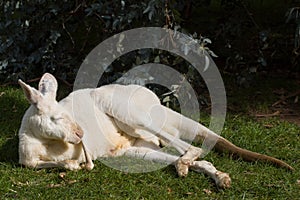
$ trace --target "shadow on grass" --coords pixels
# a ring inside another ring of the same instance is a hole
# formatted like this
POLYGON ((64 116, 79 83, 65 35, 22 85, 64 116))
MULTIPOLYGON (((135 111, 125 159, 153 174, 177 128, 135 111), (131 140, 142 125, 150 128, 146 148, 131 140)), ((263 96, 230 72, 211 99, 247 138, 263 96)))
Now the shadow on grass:
POLYGON ((8 139, 0 148, 0 162, 10 163, 17 164, 18 164, 18 138, 14 138, 12 139, 8 139))
POLYGON ((1 88, 0 93, 1 93, 0 100, 0 158, 0 162, 18 164, 18 130, 20 126, 22 118, 26 109, 28 106, 28 104, 23 96, 23 92, 14 88, 1 88))

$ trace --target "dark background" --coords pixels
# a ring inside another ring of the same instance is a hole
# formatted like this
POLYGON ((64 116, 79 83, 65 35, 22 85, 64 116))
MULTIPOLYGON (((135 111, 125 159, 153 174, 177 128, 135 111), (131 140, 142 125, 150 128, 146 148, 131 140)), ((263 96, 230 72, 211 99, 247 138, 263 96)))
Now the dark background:
MULTIPOLYGON (((196 38, 209 38, 213 43, 205 45, 218 56, 214 60, 222 74, 235 80, 231 83, 246 87, 251 86, 256 76, 262 74, 270 77, 279 76, 295 79, 299 79, 300 9, 300 0, 294 0, 157 0, 144 1, 130 0, 95 0, 91 1, 77 0, 65 0, 61 1, 49 0, 13 1, 0 1, 1 8, 0 19, 0 84, 5 85, 15 84, 18 78, 31 82, 37 81, 45 71, 55 75, 66 86, 71 87, 79 67, 83 60, 93 48, 107 38, 122 31, 138 27, 151 26, 165 27, 179 30, 191 36, 197 34, 196 38)), ((167 52, 143 51, 137 51, 117 60, 110 68, 101 84, 105 84, 115 80, 134 65, 142 63, 153 62, 158 55, 168 65, 173 67, 187 76, 191 76, 190 81, 194 86, 195 72, 190 72, 188 65, 183 62, 172 63, 170 57, 167 52), (135 63, 138 56, 140 63, 135 63)))

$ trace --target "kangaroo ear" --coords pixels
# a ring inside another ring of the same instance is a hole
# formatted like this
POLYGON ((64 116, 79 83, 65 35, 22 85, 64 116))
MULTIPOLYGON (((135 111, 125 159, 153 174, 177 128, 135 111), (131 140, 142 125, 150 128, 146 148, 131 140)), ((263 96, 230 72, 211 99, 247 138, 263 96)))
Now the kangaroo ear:
POLYGON ((22 88, 27 99, 31 104, 35 104, 36 105, 41 98, 41 95, 39 91, 38 91, 34 88, 30 86, 25 83, 20 79, 18 81, 19 84, 22 88))
POLYGON ((39 83, 39 90, 46 98, 50 98, 51 100, 55 100, 56 98, 56 94, 58 85, 56 80, 54 76, 48 73, 45 73, 42 77, 39 83))

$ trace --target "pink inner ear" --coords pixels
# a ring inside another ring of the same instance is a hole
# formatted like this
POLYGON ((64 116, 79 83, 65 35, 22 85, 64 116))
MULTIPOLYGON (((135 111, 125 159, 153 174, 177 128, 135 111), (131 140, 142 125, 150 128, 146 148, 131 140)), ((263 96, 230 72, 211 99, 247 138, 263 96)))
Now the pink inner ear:
POLYGON ((41 80, 39 84, 39 91, 44 95, 45 95, 50 92, 52 93, 53 91, 53 83, 51 81, 47 80, 43 79, 45 80, 41 80))
POLYGON ((47 73, 45 74, 44 74, 39 83, 39 90, 43 95, 47 97, 55 100, 56 98, 57 85, 57 81, 56 81, 55 77, 48 73, 47 73))

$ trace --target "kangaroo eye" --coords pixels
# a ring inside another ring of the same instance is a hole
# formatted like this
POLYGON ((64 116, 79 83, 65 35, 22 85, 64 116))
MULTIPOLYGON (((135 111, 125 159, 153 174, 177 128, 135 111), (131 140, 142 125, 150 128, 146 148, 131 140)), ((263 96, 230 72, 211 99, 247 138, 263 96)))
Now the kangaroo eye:
POLYGON ((64 118, 60 117, 56 117, 52 116, 51 115, 50 120, 55 122, 60 120, 64 118))

